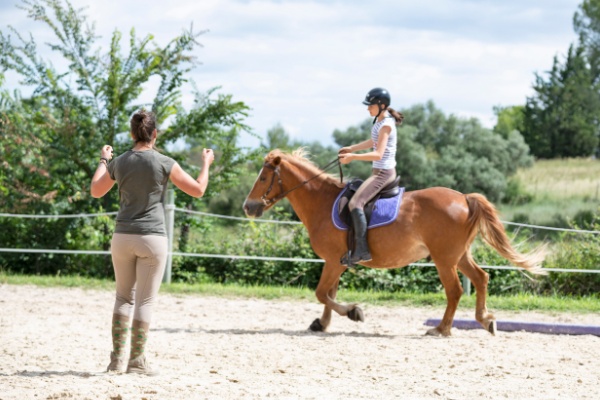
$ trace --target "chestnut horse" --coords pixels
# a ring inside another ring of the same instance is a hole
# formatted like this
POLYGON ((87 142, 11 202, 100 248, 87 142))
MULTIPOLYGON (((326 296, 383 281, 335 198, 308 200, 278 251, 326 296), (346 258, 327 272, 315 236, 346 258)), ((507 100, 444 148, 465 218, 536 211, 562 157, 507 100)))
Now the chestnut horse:
MULTIPOLYGON (((513 248, 494 207, 482 194, 463 194, 444 187, 433 187, 427 189, 405 192, 399 214, 393 223, 368 230, 368 239, 372 260, 360 264, 372 268, 399 268, 429 256, 434 262, 445 291, 447 302, 445 313, 438 326, 427 331, 427 335, 450 336, 453 320, 463 290, 457 273, 457 269, 470 279, 476 291, 476 307, 475 318, 489 333, 496 334, 496 318, 487 310, 486 299, 489 276, 472 258, 470 246, 477 233, 481 233, 485 241, 512 263, 532 273, 543 274, 541 266, 544 256, 542 248, 528 254, 521 254, 513 248)), ((344 186, 333 176, 325 173, 307 159, 301 149, 289 154, 276 149, 269 153, 255 183, 243 205, 246 215, 250 217, 259 217, 282 197, 287 197, 297 215, 307 229, 313 251, 325 262, 315 295, 325 307, 322 316, 311 324, 310 329, 314 331, 326 331, 330 323, 332 310, 355 321, 364 321, 362 310, 354 304, 341 304, 335 301, 340 277, 347 267, 340 265, 340 258, 347 250, 347 232, 339 230, 333 224, 331 214, 334 202, 344 186)))

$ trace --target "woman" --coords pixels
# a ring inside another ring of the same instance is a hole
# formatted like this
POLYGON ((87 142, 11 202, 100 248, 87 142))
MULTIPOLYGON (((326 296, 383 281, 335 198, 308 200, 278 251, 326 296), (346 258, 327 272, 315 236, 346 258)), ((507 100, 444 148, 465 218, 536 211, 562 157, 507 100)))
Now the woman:
POLYGON ((175 160, 160 153, 153 148, 157 137, 156 119, 153 113, 142 110, 133 115, 130 122, 131 136, 134 142, 133 148, 111 161, 113 149, 108 145, 103 146, 98 166, 91 183, 91 195, 96 198, 104 196, 117 181, 119 192, 119 210, 111 243, 111 251, 116 283, 116 298, 113 311, 112 326, 113 351, 107 371, 135 373, 156 375, 147 363, 144 353, 154 304, 161 284, 166 263, 168 244, 165 225, 163 201, 169 178, 176 187, 194 197, 201 197, 205 193, 209 179, 209 168, 215 158, 212 149, 202 149, 202 169, 196 181, 184 171, 175 160), (126 344, 129 333, 131 337, 131 346, 128 363, 126 365, 126 344))
POLYGON ((366 96, 363 104, 367 105, 370 115, 374 117, 371 133, 371 138, 357 144, 341 148, 339 152, 339 159, 342 164, 347 164, 355 160, 373 162, 372 175, 363 182, 350 201, 349 205, 355 237, 355 250, 350 256, 344 255, 341 260, 342 265, 350 266, 363 261, 371 261, 371 256, 367 241, 367 223, 364 212, 364 206, 370 200, 384 187, 396 178, 395 162, 397 138, 396 125, 402 123, 403 115, 389 107, 391 100, 389 92, 382 88, 373 88, 366 96), (354 152, 373 148, 371 151, 358 154, 354 152))

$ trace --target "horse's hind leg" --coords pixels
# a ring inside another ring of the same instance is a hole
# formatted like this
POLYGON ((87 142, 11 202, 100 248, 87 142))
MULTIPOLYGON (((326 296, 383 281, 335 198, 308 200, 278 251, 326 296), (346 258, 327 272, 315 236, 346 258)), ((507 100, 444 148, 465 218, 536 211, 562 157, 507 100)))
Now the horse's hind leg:
POLYGON ((459 270, 470 280, 475 288, 476 294, 476 312, 475 316, 477 321, 482 325, 482 327, 494 335, 496 331, 496 321, 494 315, 488 312, 486 304, 487 290, 489 278, 489 275, 474 262, 469 250, 462 257, 459 262, 458 265, 459 270))
POLYGON ((443 261, 432 257, 434 260, 440 280, 445 290, 447 301, 447 306, 443 318, 438 326, 427 331, 426 335, 441 336, 450 336, 455 313, 458 307, 459 302, 463 292, 457 272, 455 262, 449 261, 443 261))
POLYGON ((329 325, 331 320, 331 312, 332 310, 343 316, 347 316, 356 321, 360 321, 364 320, 361 310, 355 305, 343 305, 336 302, 335 299, 340 276, 344 272, 346 268, 338 263, 334 263, 326 262, 321 275, 319 283, 316 290, 316 297, 325 307, 321 320, 317 319, 310 325, 310 329, 314 331, 325 331, 329 325))

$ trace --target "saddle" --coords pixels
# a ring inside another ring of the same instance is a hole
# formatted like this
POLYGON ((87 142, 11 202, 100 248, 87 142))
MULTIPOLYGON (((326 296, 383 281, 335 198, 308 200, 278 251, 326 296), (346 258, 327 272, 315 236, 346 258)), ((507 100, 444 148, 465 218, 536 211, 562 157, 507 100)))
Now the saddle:
MULTIPOLYGON (((344 222, 347 227, 348 225, 347 241, 348 251, 354 251, 355 246, 354 239, 354 230, 350 211, 348 207, 350 200, 364 181, 361 179, 354 179, 348 183, 342 194, 340 196, 338 204, 338 211, 339 219, 344 222)), ((392 198, 403 193, 403 188, 399 187, 400 177, 397 177, 394 181, 384 187, 365 205, 364 210, 365 215, 368 225, 372 215, 376 202, 380 199, 392 198)))
MULTIPOLYGON (((352 228, 352 222, 349 207, 348 207, 350 200, 364 181, 361 179, 354 179, 347 184, 347 185, 339 200, 338 207, 338 214, 340 218, 348 227, 352 228)), ((370 221, 376 201, 380 199, 391 198, 399 195, 402 191, 399 185, 400 181, 400 177, 397 177, 394 181, 382 188, 378 194, 365 205, 364 210, 367 221, 368 223, 370 221)))

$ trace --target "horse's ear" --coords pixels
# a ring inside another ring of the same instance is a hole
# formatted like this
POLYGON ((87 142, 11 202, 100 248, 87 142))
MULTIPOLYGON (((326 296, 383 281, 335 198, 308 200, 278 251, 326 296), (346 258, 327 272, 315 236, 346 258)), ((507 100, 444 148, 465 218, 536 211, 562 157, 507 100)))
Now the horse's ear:
POLYGON ((276 167, 280 165, 281 161, 281 157, 279 156, 275 156, 277 157, 274 157, 272 161, 272 165, 276 167))

